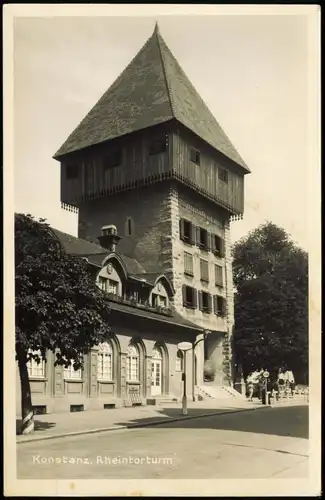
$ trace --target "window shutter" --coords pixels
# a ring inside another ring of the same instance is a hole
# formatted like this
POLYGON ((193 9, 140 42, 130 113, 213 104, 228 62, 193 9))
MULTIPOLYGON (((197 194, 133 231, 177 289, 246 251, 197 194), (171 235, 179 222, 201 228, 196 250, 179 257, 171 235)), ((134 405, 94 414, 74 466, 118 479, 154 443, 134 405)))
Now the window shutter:
POLYGON ((184 237, 184 219, 180 219, 179 224, 180 238, 183 239, 184 237))
POLYGON ((185 307, 186 303, 186 285, 183 285, 182 290, 183 300, 183 304, 185 307))
POLYGON ((216 249, 215 242, 215 234, 210 234, 210 245, 211 251, 215 253, 216 249))
POLYGON ((218 310, 218 306, 217 295, 214 295, 213 298, 213 305, 214 313, 217 314, 218 310))
POLYGON ((193 308, 197 308, 197 291, 194 287, 193 290, 193 308))
POLYGON ((211 294, 208 294, 208 312, 210 313, 212 310, 212 298, 211 294))
POLYGON ((211 249, 211 244, 212 236, 210 232, 207 232, 207 250, 210 251, 211 249))
POLYGON ((221 238, 220 243, 220 257, 224 257, 225 255, 225 242, 223 238, 221 238))
POLYGON ((225 298, 222 298, 222 316, 226 316, 227 312, 227 302, 225 298))
POLYGON ((191 242, 194 246, 196 242, 196 229, 197 229, 195 225, 193 223, 191 226, 191 242))
POLYGON ((202 292, 200 291, 198 292, 199 306, 199 310, 201 310, 202 312, 203 306, 202 292))
POLYGON ((197 245, 200 245, 200 228, 198 225, 196 228, 196 241, 197 245))

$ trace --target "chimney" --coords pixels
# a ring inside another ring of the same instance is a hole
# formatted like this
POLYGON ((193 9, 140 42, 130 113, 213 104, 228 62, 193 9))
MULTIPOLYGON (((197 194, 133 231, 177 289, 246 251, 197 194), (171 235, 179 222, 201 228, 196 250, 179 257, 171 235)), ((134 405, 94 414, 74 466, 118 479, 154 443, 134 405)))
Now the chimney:
POLYGON ((115 252, 116 248, 116 246, 120 240, 122 238, 121 237, 117 235, 117 230, 116 226, 112 225, 107 225, 109 226, 103 226, 101 229, 101 234, 98 238, 99 241, 101 246, 106 249, 112 252, 115 252))

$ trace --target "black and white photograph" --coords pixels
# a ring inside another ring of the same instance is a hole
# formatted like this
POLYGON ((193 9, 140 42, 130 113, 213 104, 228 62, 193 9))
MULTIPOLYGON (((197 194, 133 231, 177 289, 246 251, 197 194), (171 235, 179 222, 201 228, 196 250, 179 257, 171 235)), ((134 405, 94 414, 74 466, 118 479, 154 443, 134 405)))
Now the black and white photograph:
POLYGON ((315 5, 240 6, 166 5, 6 4, 5 9, 4 50, 4 212, 5 326, 4 330, 5 454, 6 495, 41 496, 221 496, 320 496, 321 273, 320 256, 319 7, 315 5))

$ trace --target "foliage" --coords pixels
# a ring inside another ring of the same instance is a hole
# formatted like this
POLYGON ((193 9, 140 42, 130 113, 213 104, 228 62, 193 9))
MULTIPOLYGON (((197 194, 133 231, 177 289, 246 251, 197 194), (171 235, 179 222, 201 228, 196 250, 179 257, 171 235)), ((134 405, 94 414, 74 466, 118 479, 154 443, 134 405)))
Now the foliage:
POLYGON ((15 214, 15 249, 16 321, 16 353, 29 359, 28 350, 36 351, 40 350, 44 358, 46 349, 56 353, 56 364, 69 366, 71 359, 75 364, 75 369, 82 367, 83 362, 82 355, 87 353, 91 347, 105 340, 109 335, 109 309, 103 294, 91 276, 86 261, 65 253, 59 241, 43 218, 38 222, 31 215, 15 214))
POLYGON ((294 245, 285 231, 269 222, 258 228, 236 244, 233 250, 233 261, 234 283, 236 288, 235 301, 235 322, 234 343, 237 362, 242 364, 245 376, 253 370, 264 367, 273 372, 282 366, 287 366, 299 377, 304 379, 308 370, 308 258, 306 252, 294 245))

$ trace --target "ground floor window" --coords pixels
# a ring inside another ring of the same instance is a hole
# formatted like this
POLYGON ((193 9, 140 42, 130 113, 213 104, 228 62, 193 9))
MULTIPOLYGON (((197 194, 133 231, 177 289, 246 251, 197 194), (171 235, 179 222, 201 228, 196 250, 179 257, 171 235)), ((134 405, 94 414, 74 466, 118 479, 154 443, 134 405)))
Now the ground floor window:
POLYGON ((64 368, 64 378, 70 380, 82 380, 82 369, 75 370, 73 361, 67 368, 64 368))
POLYGON ((139 357, 139 351, 137 346, 133 344, 132 344, 128 346, 127 357, 127 380, 130 381, 139 381, 139 366, 140 362, 139 357))
POLYGON ((113 365, 113 354, 112 347, 110 343, 103 343, 99 345, 97 368, 98 366, 97 376, 98 380, 109 381, 113 380, 113 375, 112 371, 113 365))
POLYGON ((40 351, 33 351, 29 350, 28 353, 32 353, 39 356, 40 360, 39 364, 35 359, 30 359, 30 360, 27 364, 27 368, 29 377, 32 378, 44 378, 45 376, 45 360, 42 359, 42 356, 40 351))

